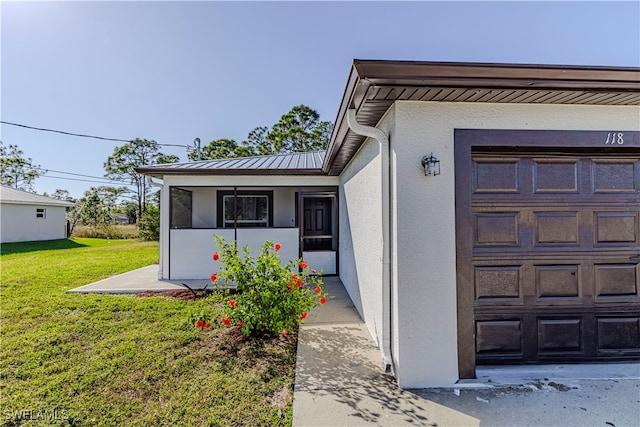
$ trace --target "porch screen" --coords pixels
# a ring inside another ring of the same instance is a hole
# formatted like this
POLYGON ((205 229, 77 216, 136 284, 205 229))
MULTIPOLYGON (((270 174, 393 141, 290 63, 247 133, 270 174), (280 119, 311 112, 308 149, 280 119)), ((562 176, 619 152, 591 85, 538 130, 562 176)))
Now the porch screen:
POLYGON ((222 191, 218 193, 219 201, 219 217, 218 226, 226 228, 241 227, 270 227, 272 224, 272 192, 238 192, 234 194, 233 192, 222 191))
POLYGON ((192 228, 192 192, 187 190, 182 189, 175 187, 171 187, 170 196, 170 228, 192 228))

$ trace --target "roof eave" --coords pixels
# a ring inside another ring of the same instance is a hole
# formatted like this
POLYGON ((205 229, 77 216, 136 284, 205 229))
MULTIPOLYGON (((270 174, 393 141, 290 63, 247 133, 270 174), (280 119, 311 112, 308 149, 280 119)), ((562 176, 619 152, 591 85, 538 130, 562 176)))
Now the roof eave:
MULTIPOLYGON (((346 122, 347 109, 353 108, 360 112, 361 107, 368 101, 367 97, 378 90, 404 89, 408 87, 425 88, 476 90, 509 90, 586 92, 596 94, 623 94, 618 96, 634 102, 636 97, 640 92, 640 68, 616 67, 504 64, 460 63, 404 61, 364 60, 355 59, 352 65, 322 168, 327 175, 339 175, 346 166, 355 152, 344 153, 342 149, 346 138, 359 140, 358 148, 366 138, 351 133, 346 122)), ((396 94, 381 100, 375 98, 377 113, 369 116, 367 125, 376 126, 377 122, 391 106, 400 99, 396 94)), ((540 102, 550 104, 563 102, 540 102)))
POLYGON ((213 169, 191 168, 173 169, 175 168, 163 168, 145 167, 134 169, 139 173, 157 178, 161 178, 166 175, 215 176, 227 176, 256 175, 268 175, 272 176, 276 175, 293 176, 318 176, 325 175, 321 169, 241 169, 213 169))

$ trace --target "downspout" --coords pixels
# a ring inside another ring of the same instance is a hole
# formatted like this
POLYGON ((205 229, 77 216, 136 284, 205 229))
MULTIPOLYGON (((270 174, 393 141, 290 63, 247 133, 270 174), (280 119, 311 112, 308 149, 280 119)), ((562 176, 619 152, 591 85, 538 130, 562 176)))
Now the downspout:
MULTIPOLYGON (((157 277, 160 281, 163 277, 163 254, 164 250, 162 246, 164 245, 160 244, 159 247, 159 266, 158 270, 157 277)), ((161 189, 161 193, 163 188, 163 184, 156 182, 154 182, 151 176, 147 175, 147 181, 150 187, 157 187, 161 189)), ((160 228, 160 232, 162 235, 163 231, 162 228, 160 228)), ((161 213, 162 215, 162 210, 161 213)))
POLYGON ((357 122, 355 109, 349 109, 347 112, 347 122, 350 130, 359 135, 374 138, 380 145, 381 156, 382 202, 382 293, 382 360, 384 369, 386 373, 390 373, 392 366, 391 339, 391 302, 390 291, 391 287, 390 274, 390 183, 389 138, 387 133, 380 129, 375 127, 361 125, 357 122))
POLYGON ((163 188, 163 184, 159 183, 153 181, 152 176, 147 175, 147 181, 150 186, 156 187, 163 188))

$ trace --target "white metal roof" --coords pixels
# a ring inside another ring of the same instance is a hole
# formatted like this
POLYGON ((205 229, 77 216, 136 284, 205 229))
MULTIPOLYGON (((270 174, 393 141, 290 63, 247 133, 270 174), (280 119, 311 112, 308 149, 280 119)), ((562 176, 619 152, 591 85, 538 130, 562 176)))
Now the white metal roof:
POLYGON ((74 206, 74 203, 56 199, 20 190, 5 186, 0 186, 0 203, 13 204, 38 205, 41 206, 52 206, 69 207, 74 206))

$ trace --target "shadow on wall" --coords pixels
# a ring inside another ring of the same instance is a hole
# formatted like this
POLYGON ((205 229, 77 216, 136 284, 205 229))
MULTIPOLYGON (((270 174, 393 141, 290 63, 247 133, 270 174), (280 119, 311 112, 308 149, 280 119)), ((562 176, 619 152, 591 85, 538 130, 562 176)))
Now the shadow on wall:
MULTIPOLYGON (((340 232, 339 252, 340 278, 342 283, 357 311, 362 315, 363 311, 362 301, 359 286, 359 278, 356 266, 357 266, 353 245, 351 238, 351 228, 349 216, 345 214, 341 216, 340 232)), ((346 205, 346 201, 340 199, 340 203, 346 205)))

